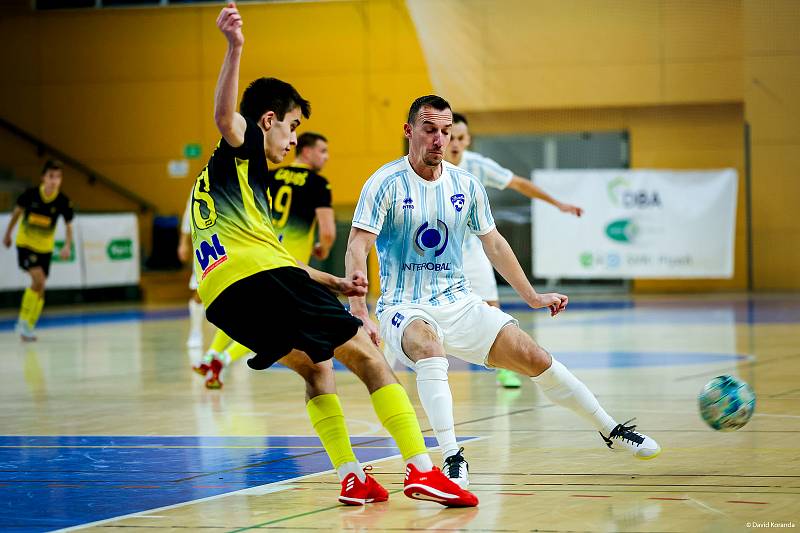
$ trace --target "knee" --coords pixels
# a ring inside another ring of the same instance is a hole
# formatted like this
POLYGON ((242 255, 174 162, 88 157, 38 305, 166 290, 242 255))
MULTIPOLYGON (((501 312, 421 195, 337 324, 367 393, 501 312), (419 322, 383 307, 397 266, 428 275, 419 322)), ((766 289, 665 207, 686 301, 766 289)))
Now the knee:
POLYGON ((437 357, 443 358, 443 349, 439 337, 430 325, 419 320, 407 327, 403 335, 402 342, 402 349, 412 360, 437 357))
POLYGON ((35 277, 32 280, 31 289, 36 292, 40 294, 44 292, 45 286, 45 278, 35 277))
POLYGON ((539 375, 550 367, 552 362, 552 357, 547 351, 537 344, 534 344, 525 348, 524 354, 524 358, 527 374, 530 376, 537 376, 539 375))

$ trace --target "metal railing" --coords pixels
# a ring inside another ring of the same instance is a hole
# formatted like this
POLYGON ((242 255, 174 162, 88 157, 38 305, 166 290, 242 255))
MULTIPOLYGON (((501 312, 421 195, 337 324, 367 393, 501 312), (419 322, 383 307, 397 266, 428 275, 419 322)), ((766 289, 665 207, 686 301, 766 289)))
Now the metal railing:
POLYGON ((93 185, 98 183, 113 192, 138 205, 142 213, 149 212, 156 214, 158 210, 156 206, 148 200, 129 190, 80 161, 72 157, 12 123, 0 117, 0 127, 35 147, 39 156, 48 155, 59 160, 66 165, 82 174, 86 177, 89 184, 93 185))

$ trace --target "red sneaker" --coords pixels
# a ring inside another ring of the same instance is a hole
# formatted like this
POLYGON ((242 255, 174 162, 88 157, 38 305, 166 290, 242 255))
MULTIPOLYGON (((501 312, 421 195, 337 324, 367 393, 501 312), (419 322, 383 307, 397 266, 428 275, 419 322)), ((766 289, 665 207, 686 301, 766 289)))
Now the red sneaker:
POLYGON ((198 374, 203 377, 205 377, 210 369, 209 365, 203 362, 195 366, 192 366, 192 370, 198 374))
POLYGON ((213 359, 209 364, 209 368, 210 376, 206 379, 205 386, 208 389, 221 389, 223 385, 221 377, 221 374, 224 367, 221 361, 217 359, 213 359))
POLYGON ((406 475, 404 485, 404 493, 408 498, 432 501, 448 507, 476 507, 479 502, 477 497, 472 493, 461 488, 442 473, 440 469, 434 466, 431 472, 420 472, 413 464, 408 464, 406 468, 406 475))
POLYGON ((366 476, 366 481, 362 483, 355 473, 349 473, 341 483, 342 489, 339 497, 339 501, 344 504, 358 506, 368 503, 383 502, 388 500, 388 492, 367 472, 372 469, 369 466, 364 469, 366 476))

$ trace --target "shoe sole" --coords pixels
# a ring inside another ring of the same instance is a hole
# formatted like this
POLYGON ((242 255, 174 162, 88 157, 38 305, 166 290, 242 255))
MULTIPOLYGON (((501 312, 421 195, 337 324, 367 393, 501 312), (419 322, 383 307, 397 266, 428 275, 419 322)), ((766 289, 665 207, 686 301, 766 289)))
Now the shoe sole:
POLYGON ((409 498, 418 500, 435 502, 447 507, 472 507, 477 506, 477 503, 474 504, 462 501, 458 496, 443 492, 428 486, 415 484, 404 487, 404 494, 409 498))
POLYGON ((346 505, 353 506, 363 506, 368 501, 364 499, 352 498, 343 496, 339 496, 338 501, 346 505))
POLYGON ((640 460, 651 460, 657 457, 661 454, 662 450, 660 447, 657 452, 651 455, 647 456, 641 456, 637 455, 633 456, 640 460))

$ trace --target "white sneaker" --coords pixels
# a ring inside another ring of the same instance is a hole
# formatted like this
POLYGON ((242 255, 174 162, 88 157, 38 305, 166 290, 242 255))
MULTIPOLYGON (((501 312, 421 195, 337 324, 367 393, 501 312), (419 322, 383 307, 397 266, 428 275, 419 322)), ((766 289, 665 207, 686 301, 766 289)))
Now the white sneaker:
POLYGON ((463 455, 464 448, 462 446, 457 453, 445 459, 442 470, 446 477, 458 485, 461 489, 465 489, 469 486, 468 471, 468 464, 463 455))
POLYGON ((33 328, 31 328, 27 322, 23 321, 18 321, 15 328, 15 331, 20 337, 23 342, 29 342, 36 341, 37 338, 34 332, 33 328))
POLYGON ((201 348, 203 343, 202 331, 191 331, 185 345, 189 348, 201 348))
POLYGON ((601 437, 603 438, 608 448, 614 451, 621 450, 629 450, 636 458, 646 460, 654 458, 661 453, 661 449, 656 441, 644 434, 635 431, 636 425, 627 425, 635 419, 632 419, 616 426, 607 437, 600 432, 601 437))

